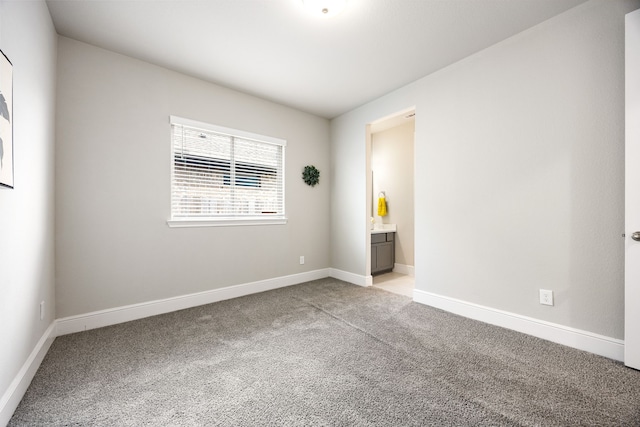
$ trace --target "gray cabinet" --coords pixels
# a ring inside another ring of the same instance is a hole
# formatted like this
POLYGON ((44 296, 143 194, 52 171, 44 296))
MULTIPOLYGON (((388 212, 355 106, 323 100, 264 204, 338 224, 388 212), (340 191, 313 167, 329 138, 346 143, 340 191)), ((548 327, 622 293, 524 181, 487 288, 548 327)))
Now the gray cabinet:
POLYGON ((379 233, 371 234, 371 275, 393 270, 395 259, 395 232, 389 232, 387 233, 379 233))

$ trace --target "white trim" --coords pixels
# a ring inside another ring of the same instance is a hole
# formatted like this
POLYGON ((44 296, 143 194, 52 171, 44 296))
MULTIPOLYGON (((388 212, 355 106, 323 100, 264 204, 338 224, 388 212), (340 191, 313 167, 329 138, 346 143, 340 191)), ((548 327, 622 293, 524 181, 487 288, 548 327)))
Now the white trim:
POLYGON ((49 349, 55 338, 56 322, 54 321, 47 329, 9 386, 0 400, 0 425, 3 426, 8 423, 27 390, 41 363, 49 349))
POLYGON ((191 294, 114 308, 58 319, 56 332, 58 336, 92 329, 121 323, 207 304, 266 291, 328 277, 330 269, 321 269, 313 271, 227 287, 191 294))
POLYGON ((364 276, 349 272, 337 269, 331 268, 329 276, 344 281, 360 286, 372 286, 372 276, 364 276))
POLYGON ((369 275, 365 277, 365 285, 363 286, 373 286, 373 276, 371 275, 369 275))
POLYGON ((466 317, 538 337, 550 341, 620 361, 624 361, 624 340, 617 339, 557 324, 464 301, 420 290, 415 289, 413 295, 414 301, 466 317))
POLYGON ((395 263, 393 268, 393 272, 395 272, 401 274, 409 275, 411 277, 415 277, 415 268, 414 266, 395 263))
POLYGON ((640 370, 640 248, 637 243, 632 237, 635 231, 640 229, 640 199, 637 194, 640 175, 636 167, 637 163, 640 158, 640 123, 637 119, 637 115, 640 110, 640 85, 637 79, 637 75, 640 70, 640 9, 625 14, 625 146, 625 199, 625 235, 624 246, 625 250, 624 303, 625 364, 629 367, 640 370))
POLYGON ((222 218, 218 219, 214 218, 205 218, 201 219, 197 218, 173 219, 167 220, 167 225, 171 228, 198 227, 232 226, 243 226, 266 225, 283 225, 287 223, 287 218, 253 218, 222 218))

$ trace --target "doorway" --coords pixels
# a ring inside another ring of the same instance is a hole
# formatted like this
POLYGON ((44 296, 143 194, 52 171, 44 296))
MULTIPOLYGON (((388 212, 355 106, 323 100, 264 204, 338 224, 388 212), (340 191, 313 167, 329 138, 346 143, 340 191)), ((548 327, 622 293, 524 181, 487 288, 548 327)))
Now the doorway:
POLYGON ((411 108, 375 121, 367 126, 367 210, 370 216, 370 229, 367 251, 367 272, 373 286, 389 291, 408 296, 413 296, 414 278, 414 156, 415 134, 415 109, 411 108), (374 247, 378 245, 380 231, 388 235, 386 245, 391 239, 394 247, 393 252, 394 258, 390 264, 393 268, 387 267, 381 273, 378 267, 382 264, 378 258, 380 248, 374 247), (385 206, 381 213, 380 202, 385 206))

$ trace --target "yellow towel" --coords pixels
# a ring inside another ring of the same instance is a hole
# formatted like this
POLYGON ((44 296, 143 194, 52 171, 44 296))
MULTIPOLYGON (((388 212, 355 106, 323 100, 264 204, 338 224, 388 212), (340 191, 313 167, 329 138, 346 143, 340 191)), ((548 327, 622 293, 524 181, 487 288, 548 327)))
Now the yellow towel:
POLYGON ((378 202, 378 215, 382 217, 387 215, 387 210, 385 197, 379 197, 378 202))

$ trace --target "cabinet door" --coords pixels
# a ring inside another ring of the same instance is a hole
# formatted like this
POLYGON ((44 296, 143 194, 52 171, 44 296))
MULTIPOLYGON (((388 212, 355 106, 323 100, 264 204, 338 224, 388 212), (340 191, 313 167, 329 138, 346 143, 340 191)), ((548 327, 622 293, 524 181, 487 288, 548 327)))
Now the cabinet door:
POLYGON ((377 256, 377 252, 378 244, 374 244, 372 245, 371 246, 371 273, 374 274, 379 270, 378 265, 377 256))
POLYGON ((376 271, 385 270, 389 270, 393 269, 394 265, 394 259, 393 248, 394 250, 393 242, 388 242, 384 243, 378 244, 376 245, 376 271))

